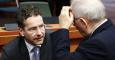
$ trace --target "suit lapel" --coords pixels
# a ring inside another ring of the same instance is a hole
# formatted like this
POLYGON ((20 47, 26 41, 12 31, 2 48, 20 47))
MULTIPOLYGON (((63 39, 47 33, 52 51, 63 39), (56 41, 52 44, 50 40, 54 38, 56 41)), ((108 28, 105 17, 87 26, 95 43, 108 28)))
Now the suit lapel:
POLYGON ((19 49, 21 56, 22 59, 20 60, 30 60, 28 51, 26 45, 24 41, 24 38, 21 38, 20 41, 20 46, 19 44, 20 51, 19 49))
POLYGON ((40 60, 52 60, 52 52, 51 41, 48 33, 46 33, 45 39, 43 45, 42 43, 42 47, 40 49, 40 60))
POLYGON ((44 40, 44 42, 41 47, 40 50, 40 60, 47 60, 47 53, 49 52, 46 52, 46 40, 44 40))

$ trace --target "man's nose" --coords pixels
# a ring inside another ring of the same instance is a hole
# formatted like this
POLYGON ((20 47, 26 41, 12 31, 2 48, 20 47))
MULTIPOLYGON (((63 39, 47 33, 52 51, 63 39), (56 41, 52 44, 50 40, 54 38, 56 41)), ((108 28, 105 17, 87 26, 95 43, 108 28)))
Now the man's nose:
POLYGON ((38 27, 36 34, 38 35, 42 35, 42 33, 40 29, 38 27))

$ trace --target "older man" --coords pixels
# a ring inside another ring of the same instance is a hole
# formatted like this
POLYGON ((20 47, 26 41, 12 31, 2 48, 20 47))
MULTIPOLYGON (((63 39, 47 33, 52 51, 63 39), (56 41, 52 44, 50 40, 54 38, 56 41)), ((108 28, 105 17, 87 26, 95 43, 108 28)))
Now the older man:
POLYGON ((109 19, 106 18, 105 8, 103 4, 100 0, 72 0, 71 3, 71 7, 67 6, 64 6, 59 17, 59 21, 62 28, 63 29, 59 30, 53 34, 52 35, 53 39, 57 41, 59 45, 55 46, 58 49, 54 52, 61 54, 60 55, 56 55, 55 59, 56 57, 59 60, 90 60, 115 60, 115 52, 114 54, 115 49, 114 44, 115 46, 115 28, 114 26, 109 19), (69 53, 69 43, 70 45, 69 38, 69 32, 68 30, 71 24, 75 24, 74 25, 81 33, 85 38, 79 45, 78 49, 74 52, 73 53, 69 53), (56 37, 58 38, 55 38, 56 37))

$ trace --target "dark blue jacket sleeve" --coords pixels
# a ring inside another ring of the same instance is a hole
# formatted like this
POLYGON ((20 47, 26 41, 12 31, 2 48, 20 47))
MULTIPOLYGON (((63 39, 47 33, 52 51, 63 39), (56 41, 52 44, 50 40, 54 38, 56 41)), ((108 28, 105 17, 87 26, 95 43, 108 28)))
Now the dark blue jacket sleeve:
POLYGON ((69 60, 69 58, 70 52, 69 54, 70 48, 70 44, 69 35, 69 31, 65 29, 61 29, 57 31, 52 33, 51 36, 51 38, 53 42, 52 41, 53 45, 53 49, 55 57, 52 58, 55 60, 69 60))

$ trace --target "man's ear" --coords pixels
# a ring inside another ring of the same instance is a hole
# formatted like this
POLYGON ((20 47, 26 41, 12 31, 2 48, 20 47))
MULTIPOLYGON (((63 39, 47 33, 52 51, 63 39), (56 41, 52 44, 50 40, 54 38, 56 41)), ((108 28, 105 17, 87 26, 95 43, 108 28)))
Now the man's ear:
POLYGON ((86 19, 82 18, 80 18, 79 21, 85 28, 88 28, 88 24, 86 19))
POLYGON ((19 34, 22 36, 24 36, 24 32, 22 28, 19 28, 19 34))

